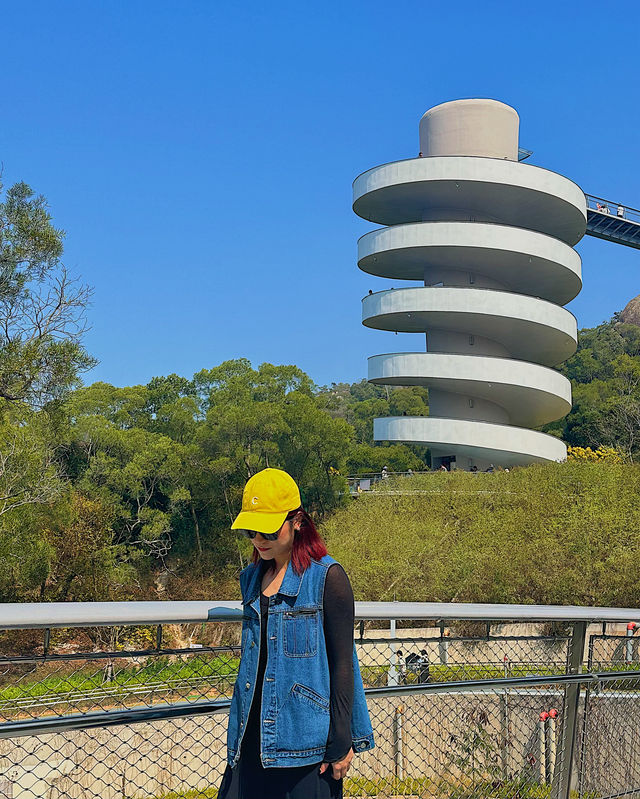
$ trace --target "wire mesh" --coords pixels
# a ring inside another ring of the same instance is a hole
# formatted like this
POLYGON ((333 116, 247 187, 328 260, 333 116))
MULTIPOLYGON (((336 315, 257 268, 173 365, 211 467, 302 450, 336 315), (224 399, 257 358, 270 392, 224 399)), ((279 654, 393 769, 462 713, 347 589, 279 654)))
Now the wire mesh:
MULTIPOLYGON (((344 797, 432 797, 436 799, 517 799, 640 796, 640 660, 636 639, 628 635, 589 635, 586 641, 565 628, 555 635, 542 634, 542 626, 531 625, 534 634, 495 634, 497 625, 465 634, 400 619, 395 634, 375 623, 355 638, 376 745, 373 750, 357 754, 343 783, 344 797)), ((239 624, 227 622, 226 644, 183 648, 105 648, 95 651, 69 651, 72 630, 60 645, 26 653, 12 651, 0 634, 0 799, 179 799, 215 798, 226 766, 227 711, 241 657, 239 624)))

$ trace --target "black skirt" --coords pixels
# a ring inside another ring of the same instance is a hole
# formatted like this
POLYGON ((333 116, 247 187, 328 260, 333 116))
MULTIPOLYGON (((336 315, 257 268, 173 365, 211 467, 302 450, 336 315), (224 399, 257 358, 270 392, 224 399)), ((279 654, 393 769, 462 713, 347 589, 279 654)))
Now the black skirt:
POLYGON ((227 764, 218 793, 218 799, 343 799, 343 779, 335 780, 332 775, 331 763, 323 774, 319 773, 321 762, 304 766, 264 768, 260 760, 259 753, 259 713, 250 712, 241 746, 240 758, 233 769, 227 764))

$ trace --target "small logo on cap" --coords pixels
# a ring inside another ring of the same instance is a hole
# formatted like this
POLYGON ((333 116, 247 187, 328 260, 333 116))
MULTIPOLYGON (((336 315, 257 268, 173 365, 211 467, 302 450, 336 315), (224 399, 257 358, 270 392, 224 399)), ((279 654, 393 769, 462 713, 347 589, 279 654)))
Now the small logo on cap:
POLYGON ((258 504, 259 500, 257 496, 253 496, 251 500, 251 504, 254 505, 258 504))

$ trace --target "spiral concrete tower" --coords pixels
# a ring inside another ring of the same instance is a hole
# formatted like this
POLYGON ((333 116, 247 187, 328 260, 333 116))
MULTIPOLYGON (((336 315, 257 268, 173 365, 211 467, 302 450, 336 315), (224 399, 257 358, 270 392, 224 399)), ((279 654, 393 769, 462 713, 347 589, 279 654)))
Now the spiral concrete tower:
POLYGON ((559 174, 518 161, 518 115, 514 109, 495 100, 473 99, 445 103, 426 111, 420 123, 421 156, 372 168, 355 179, 353 209, 361 218, 386 226, 366 234, 358 241, 358 266, 365 272, 394 280, 422 281, 423 285, 379 291, 362 299, 363 324, 375 329, 426 334, 426 351, 383 354, 369 358, 368 378, 371 383, 399 386, 421 386, 429 388, 430 416, 377 418, 374 422, 374 440, 422 444, 431 448, 433 469, 444 463, 458 469, 519 465, 566 459, 566 446, 561 440, 531 429, 565 416, 572 406, 570 381, 552 368, 573 355, 577 346, 577 319, 563 307, 581 290, 581 259, 573 248, 586 230, 586 196, 576 184, 559 174))

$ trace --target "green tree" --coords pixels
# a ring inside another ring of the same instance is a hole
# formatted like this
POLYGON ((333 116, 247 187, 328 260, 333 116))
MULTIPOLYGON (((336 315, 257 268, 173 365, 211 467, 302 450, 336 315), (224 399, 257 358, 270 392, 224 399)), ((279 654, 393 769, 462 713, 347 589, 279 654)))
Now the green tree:
POLYGON ((71 388, 80 384, 79 374, 98 363, 81 346, 81 336, 86 329, 85 312, 91 293, 89 288, 72 279, 61 261, 64 233, 53 226, 45 198, 34 193, 26 183, 18 183, 7 190, 0 206, 0 397, 9 402, 25 402, 35 408, 41 408, 54 401, 59 401, 71 388))
POLYGON ((124 543, 162 561, 172 546, 173 496, 182 486, 183 447, 166 436, 139 428, 123 428, 102 415, 92 414, 84 416, 76 416, 68 432, 67 451, 73 454, 76 487, 85 497, 101 501, 114 515, 115 544, 124 543))
POLYGON ((42 585, 41 596, 53 601, 110 601, 136 598, 139 586, 137 563, 142 553, 115 541, 114 523, 116 519, 113 506, 106 505, 99 499, 90 499, 71 489, 45 520, 44 534, 52 552, 50 567, 46 580, 42 585))
POLYGON ((572 381, 573 407, 567 416, 544 427, 544 431, 563 438, 571 446, 598 448, 604 445, 625 451, 629 460, 637 459, 640 449, 640 391, 639 387, 640 361, 640 327, 620 322, 618 313, 612 319, 594 328, 579 330, 578 352, 559 368, 572 381))
POLYGON ((43 597, 43 587, 50 573, 51 563, 55 557, 55 550, 47 540, 43 531, 46 520, 43 513, 44 506, 34 504, 20 507, 5 515, 0 520, 0 602, 15 602, 36 601, 43 597))

